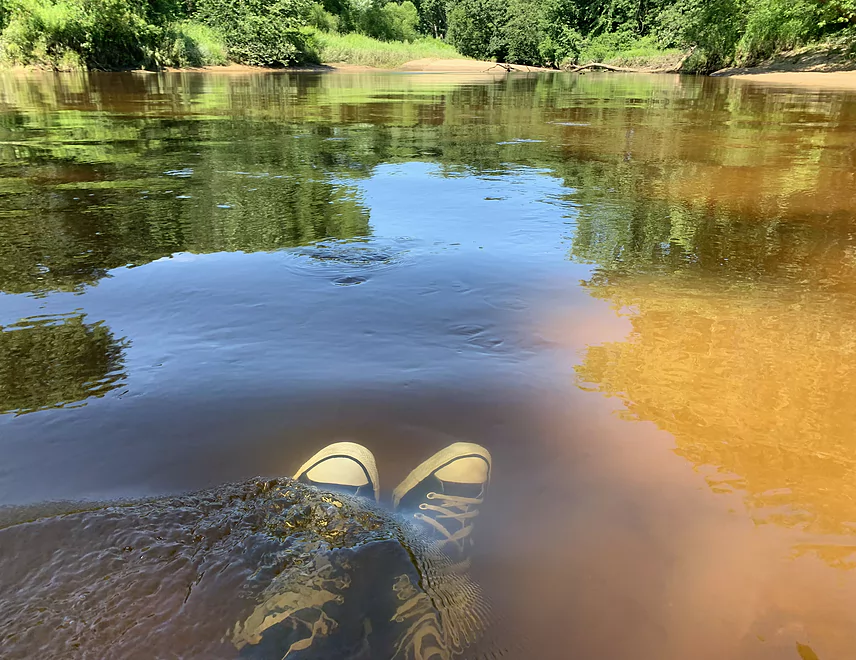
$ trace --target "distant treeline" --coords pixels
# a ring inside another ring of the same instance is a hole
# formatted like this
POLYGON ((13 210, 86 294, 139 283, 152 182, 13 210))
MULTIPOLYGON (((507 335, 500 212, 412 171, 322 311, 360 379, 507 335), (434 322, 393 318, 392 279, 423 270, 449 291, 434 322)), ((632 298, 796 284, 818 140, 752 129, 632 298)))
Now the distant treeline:
POLYGON ((320 60, 317 32, 362 34, 379 40, 412 42, 422 39, 443 39, 467 56, 516 63, 549 66, 603 60, 626 52, 651 57, 664 52, 693 51, 684 68, 702 72, 734 64, 750 64, 785 49, 830 38, 839 39, 845 47, 856 42, 856 0, 405 0, 401 2, 378 0, 101 0, 0 0, 0 55, 7 64, 44 65, 59 68, 101 68, 181 66, 235 62, 263 65, 286 65, 320 60))

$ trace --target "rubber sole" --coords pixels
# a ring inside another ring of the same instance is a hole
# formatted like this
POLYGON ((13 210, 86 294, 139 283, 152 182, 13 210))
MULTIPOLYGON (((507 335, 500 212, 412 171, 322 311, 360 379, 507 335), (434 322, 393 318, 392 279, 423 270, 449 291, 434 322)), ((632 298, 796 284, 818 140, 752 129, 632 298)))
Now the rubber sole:
POLYGON ((404 495, 433 473, 454 460, 467 457, 480 457, 488 463, 488 478, 486 483, 489 482, 492 465, 492 459, 488 450, 482 446, 474 443, 462 442, 456 442, 439 451, 415 468, 396 488, 393 493, 393 505, 396 509, 404 495))
POLYGON ((374 491, 375 501, 379 501, 380 490, 379 485, 379 477, 375 459, 371 451, 367 448, 357 443, 344 441, 331 444, 321 449, 299 468, 293 478, 297 479, 317 464, 326 459, 337 456, 349 458, 356 461, 365 469, 374 491))

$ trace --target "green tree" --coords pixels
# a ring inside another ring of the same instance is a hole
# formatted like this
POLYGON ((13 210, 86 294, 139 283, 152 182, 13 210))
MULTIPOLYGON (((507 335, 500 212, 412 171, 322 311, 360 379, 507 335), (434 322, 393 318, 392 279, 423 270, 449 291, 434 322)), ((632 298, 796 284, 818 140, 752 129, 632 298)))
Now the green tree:
POLYGON ((414 41, 418 36, 419 15, 416 6, 409 0, 405 0, 400 3, 381 0, 371 0, 364 4, 355 6, 352 12, 356 29, 363 34, 385 41, 414 41))
POLYGON ((159 39, 161 27, 170 17, 158 14, 145 4, 132 4, 124 0, 14 0, 7 5, 7 21, 0 41, 5 59, 20 64, 48 64, 52 66, 82 66, 99 69, 152 65, 155 61, 155 52, 159 39))
POLYGON ((455 0, 448 14, 448 29, 447 40, 465 55, 481 59, 504 58, 506 54, 506 48, 503 31, 508 19, 507 4, 501 0, 455 0))
POLYGON ((446 36, 448 23, 447 14, 447 4, 446 0, 421 0, 418 4, 418 8, 420 20, 419 24, 421 31, 435 38, 442 38, 446 36))
POLYGON ((511 0, 508 6, 507 19, 502 31, 506 61, 510 63, 531 64, 543 64, 543 59, 541 49, 541 45, 546 36, 543 28, 544 20, 542 6, 538 0, 511 0))
POLYGON ((773 55, 776 51, 789 49, 811 40, 819 38, 823 31, 823 6, 812 0, 750 0, 745 29, 736 47, 736 56, 739 61, 750 62, 773 55))
POLYGON ((197 0, 197 17, 223 34, 232 60, 251 65, 286 65, 315 59, 310 33, 305 30, 311 9, 312 0, 197 0))

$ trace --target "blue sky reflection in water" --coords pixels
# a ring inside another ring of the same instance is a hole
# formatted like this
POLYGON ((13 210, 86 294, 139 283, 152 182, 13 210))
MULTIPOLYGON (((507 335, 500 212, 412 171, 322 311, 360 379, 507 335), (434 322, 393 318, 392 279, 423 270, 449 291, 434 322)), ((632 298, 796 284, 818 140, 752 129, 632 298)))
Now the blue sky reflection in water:
POLYGON ((376 452, 384 492, 451 437, 481 442, 495 455, 494 485, 479 522, 474 568, 503 623, 485 637, 485 651, 506 650, 519 657, 798 658, 803 644, 825 660, 856 646, 852 613, 856 492, 855 447, 856 251, 850 229, 856 205, 856 98, 843 93, 764 88, 725 80, 561 75, 471 78, 424 75, 10 75, 3 75, 0 138, 0 378, 0 502, 13 505, 61 499, 130 497, 187 491, 261 474, 285 475, 331 438, 353 437, 376 452))

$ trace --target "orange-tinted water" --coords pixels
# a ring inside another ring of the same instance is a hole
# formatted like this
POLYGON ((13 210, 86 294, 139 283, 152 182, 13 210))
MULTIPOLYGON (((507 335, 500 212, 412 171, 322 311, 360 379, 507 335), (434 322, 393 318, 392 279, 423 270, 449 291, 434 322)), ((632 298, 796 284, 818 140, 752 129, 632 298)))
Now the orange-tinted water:
POLYGON ((493 483, 477 522, 473 574, 493 603, 495 622, 472 657, 631 658, 839 659, 856 656, 856 203, 856 96, 844 92, 770 88, 728 80, 651 76, 550 75, 476 79, 422 75, 124 75, 2 77, 0 156, 0 390, 0 497, 5 504, 174 493, 264 474, 287 475, 320 445, 345 436, 375 452, 385 495, 417 464, 455 438, 480 442, 494 455, 493 483))

